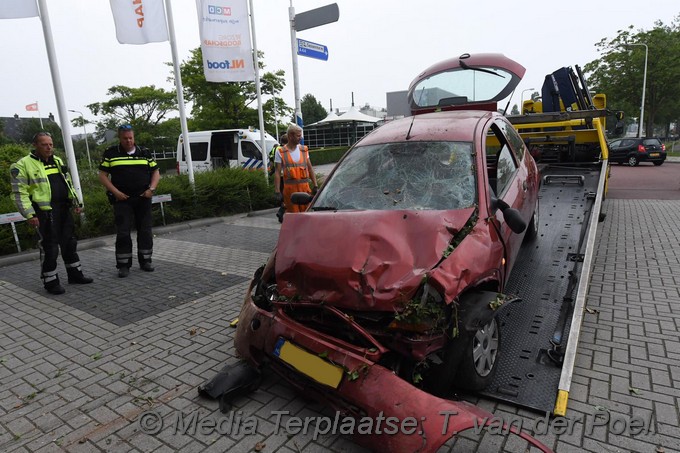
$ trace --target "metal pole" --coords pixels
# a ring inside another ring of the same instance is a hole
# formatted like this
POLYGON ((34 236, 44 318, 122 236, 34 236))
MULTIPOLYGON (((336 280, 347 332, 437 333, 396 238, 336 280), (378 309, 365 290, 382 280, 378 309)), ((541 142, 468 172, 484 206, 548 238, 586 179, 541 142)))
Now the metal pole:
POLYGON ((640 112, 640 118, 639 120, 637 137, 640 138, 642 137, 642 131, 644 123, 644 110, 645 104, 646 82, 647 71, 648 51, 648 46, 644 43, 626 43, 621 46, 645 46, 645 57, 643 77, 642 98, 640 112))
POLYGON ((80 180, 71 137, 70 126, 64 100, 58 64, 54 47, 49 16, 46 4, 46 0, 38 0, 41 21, 43 30, 54 91, 62 130, 62 134, 69 170, 71 174, 73 185, 80 202, 84 205, 84 202, 80 180))
POLYGON ((289 15, 291 34, 292 65, 293 67, 294 90, 295 102, 295 122, 298 126, 303 127, 303 121, 301 109, 301 103, 298 70, 297 41, 294 21, 295 17, 295 10, 292 4, 292 0, 290 0, 289 15))
POLYGON ((88 159, 89 169, 92 170, 92 164, 90 154, 89 145, 87 137, 86 126, 85 120, 82 112, 74 110, 70 110, 68 111, 80 114, 83 126, 83 128, 85 136, 84 136, 86 147, 87 157, 88 159))
POLYGON ((273 98, 274 103, 274 107, 275 127, 275 134, 276 134, 275 138, 278 142, 279 138, 278 123, 278 116, 276 100, 276 94, 275 92, 273 98))
POLYGON ((179 64, 179 60, 177 52, 173 13, 170 0, 165 0, 169 36, 175 81, 179 111, 181 128, 183 139, 183 147, 188 167, 188 179, 193 191, 195 189, 195 185, 193 164, 185 108, 185 104, 183 96, 183 89, 179 64))
POLYGON ((645 99, 646 87, 647 67, 648 51, 648 47, 646 44, 642 44, 645 48, 645 58, 643 80, 642 99, 641 103, 640 126, 638 133, 638 137, 642 137, 642 130, 644 126, 644 117, 645 99))
POLYGON ((261 86, 259 74, 259 62, 257 45, 256 41, 255 22, 254 16, 253 1, 249 0, 250 18, 251 26, 252 46, 255 75, 255 80, 258 109, 258 116, 260 132, 260 145, 262 153, 263 167, 263 173, 268 185, 269 180, 268 173, 268 149, 266 149, 266 142, 263 111, 261 93, 261 86))

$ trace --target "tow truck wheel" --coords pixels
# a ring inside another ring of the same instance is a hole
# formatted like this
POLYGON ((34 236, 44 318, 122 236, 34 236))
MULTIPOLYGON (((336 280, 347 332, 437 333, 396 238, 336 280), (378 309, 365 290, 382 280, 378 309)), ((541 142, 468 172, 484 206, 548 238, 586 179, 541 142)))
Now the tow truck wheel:
POLYGON ((465 349, 461 365, 456 378, 457 386, 465 389, 474 390, 482 390, 490 383, 496 372, 499 356, 501 335, 499 325, 496 318, 492 318, 488 323, 473 333, 465 349))
POLYGON ((629 156, 627 161, 629 165, 629 166, 633 167, 638 165, 639 162, 637 157, 635 156, 629 156))

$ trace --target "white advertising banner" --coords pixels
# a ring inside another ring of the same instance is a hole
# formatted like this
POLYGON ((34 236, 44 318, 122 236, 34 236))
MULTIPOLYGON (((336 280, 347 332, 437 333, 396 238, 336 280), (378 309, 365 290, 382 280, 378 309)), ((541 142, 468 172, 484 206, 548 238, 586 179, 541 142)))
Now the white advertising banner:
POLYGON ((20 18, 37 17, 39 14, 36 0, 0 0, 0 19, 11 19, 20 18))
POLYGON ((254 81, 255 77, 251 42, 247 0, 196 0, 199 23, 199 29, 205 77, 208 82, 231 82, 254 81))
POLYGON ((113 14, 115 24, 117 40, 122 44, 145 44, 153 42, 159 42, 168 41, 168 34, 166 18, 163 0, 110 0, 110 4, 113 14))

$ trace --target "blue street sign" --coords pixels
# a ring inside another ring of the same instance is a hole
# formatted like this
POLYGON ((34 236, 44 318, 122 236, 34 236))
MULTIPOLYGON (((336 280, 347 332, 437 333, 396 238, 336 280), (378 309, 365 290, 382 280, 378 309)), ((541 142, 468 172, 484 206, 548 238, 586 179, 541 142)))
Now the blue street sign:
POLYGON ((297 39, 298 46, 297 51, 298 55, 326 61, 328 60, 328 48, 324 45, 323 45, 300 39, 297 39))

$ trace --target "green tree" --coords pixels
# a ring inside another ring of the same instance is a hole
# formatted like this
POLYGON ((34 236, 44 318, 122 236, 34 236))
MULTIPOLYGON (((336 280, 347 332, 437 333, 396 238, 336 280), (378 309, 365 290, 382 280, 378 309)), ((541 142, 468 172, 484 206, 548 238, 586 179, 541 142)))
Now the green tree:
POLYGON ((616 37, 603 39, 595 45, 602 57, 585 65, 584 70, 587 74, 592 88, 607 95, 609 108, 624 111, 627 117, 639 117, 645 64, 645 47, 638 44, 646 44, 648 49, 644 126, 647 135, 654 135, 654 124, 663 124, 667 133, 670 122, 680 118, 680 105, 676 102, 680 95, 680 20, 679 15, 669 26, 658 20, 652 30, 634 30, 633 26, 619 31, 616 37))
MULTIPOLYGON (((258 127, 259 123, 256 101, 257 101, 255 82, 241 82, 215 83, 206 81, 203 69, 203 61, 201 48, 192 49, 190 59, 180 64, 180 69, 186 102, 192 102, 192 118, 189 122, 189 130, 207 130, 245 127, 249 126, 258 127)), ((261 94, 276 97, 277 112, 274 111, 274 100, 270 99, 263 104, 263 113, 267 131, 273 134, 275 118, 279 118, 292 112, 278 95, 285 86, 285 74, 282 69, 275 72, 267 72, 261 75, 261 94)), ((265 69, 262 58, 263 53, 259 52, 260 69, 265 69)))
POLYGON ((178 110, 175 92, 157 88, 153 85, 135 88, 119 85, 109 88, 106 94, 112 98, 105 102, 94 103, 87 106, 94 115, 103 115, 104 119, 96 124, 97 137, 104 137, 107 130, 115 130, 119 125, 127 123, 134 126, 136 142, 152 149, 162 146, 163 147, 172 146, 172 142, 176 142, 180 130, 178 121, 168 120, 167 118, 170 113, 178 110), (168 124, 178 126, 172 132, 168 132, 168 124))
POLYGON ((301 102, 302 117, 305 124, 311 124, 321 120, 325 118, 329 114, 326 110, 318 100, 311 94, 306 94, 302 97, 301 102))
POLYGON ((0 146, 7 144, 9 144, 13 142, 13 140, 5 134, 4 130, 5 126, 4 122, 1 118, 0 121, 0 146))
POLYGON ((61 128, 59 126, 56 122, 48 120, 43 122, 42 125, 39 119, 35 118, 31 118, 22 120, 20 138, 20 142, 31 145, 33 137, 37 132, 44 131, 49 132, 52 136, 54 147, 57 149, 63 150, 64 146, 61 128))

